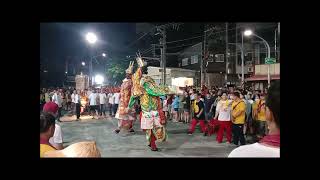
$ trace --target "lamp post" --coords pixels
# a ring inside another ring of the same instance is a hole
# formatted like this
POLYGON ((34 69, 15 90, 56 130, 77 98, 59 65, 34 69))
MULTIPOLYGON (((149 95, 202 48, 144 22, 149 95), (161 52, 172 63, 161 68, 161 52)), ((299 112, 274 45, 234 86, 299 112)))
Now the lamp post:
MULTIPOLYGON (((97 36, 93 33, 92 32, 88 32, 86 35, 86 37, 85 37, 87 41, 90 45, 94 45, 95 44, 97 40, 97 36)), ((92 59, 94 58, 90 58, 89 71, 89 84, 92 85, 92 59)))
MULTIPOLYGON (((252 35, 262 40, 264 43, 267 49, 268 53, 268 58, 270 58, 270 47, 267 41, 261 37, 255 34, 250 30, 245 30, 243 34, 246 36, 250 36, 252 35)), ((270 64, 268 64, 268 89, 270 86, 270 64)))

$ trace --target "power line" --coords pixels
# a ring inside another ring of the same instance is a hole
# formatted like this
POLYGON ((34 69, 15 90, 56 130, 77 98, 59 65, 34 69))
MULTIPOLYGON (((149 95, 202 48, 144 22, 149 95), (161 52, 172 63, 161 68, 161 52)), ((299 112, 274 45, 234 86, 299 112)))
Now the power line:
MULTIPOLYGON (((187 40, 192 39, 201 38, 199 37, 204 37, 204 35, 198 35, 200 36, 196 36, 184 39, 172 41, 167 42, 167 44, 169 43, 173 43, 187 40)), ((228 31, 230 31, 244 27, 247 27, 245 26, 237 26, 239 27, 235 28, 228 29, 228 31)), ((217 34, 222 32, 226 32, 226 30, 221 30, 223 31, 213 32, 215 33, 210 33, 209 35, 217 34)), ((270 28, 275 26, 277 25, 271 25, 269 26, 265 26, 262 28, 259 29, 263 29, 270 28)))

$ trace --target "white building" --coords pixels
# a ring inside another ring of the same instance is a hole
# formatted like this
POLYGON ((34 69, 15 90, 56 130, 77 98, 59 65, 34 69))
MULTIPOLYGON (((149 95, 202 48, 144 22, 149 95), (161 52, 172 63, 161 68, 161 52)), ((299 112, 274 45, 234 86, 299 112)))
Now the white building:
MULTIPOLYGON (((173 68, 169 67, 171 68, 166 68, 166 85, 167 85, 172 88, 177 90, 178 93, 179 91, 179 87, 192 86, 196 83, 195 82, 199 81, 199 77, 196 76, 197 72, 198 71, 193 70, 178 68, 173 68)), ((149 66, 147 75, 154 79, 155 81, 158 85, 161 84, 162 80, 162 68, 158 67, 149 66)))

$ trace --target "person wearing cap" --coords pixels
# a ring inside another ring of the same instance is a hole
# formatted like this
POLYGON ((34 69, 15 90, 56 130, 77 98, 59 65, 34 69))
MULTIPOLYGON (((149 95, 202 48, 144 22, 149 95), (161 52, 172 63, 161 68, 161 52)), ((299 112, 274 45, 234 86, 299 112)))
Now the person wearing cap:
POLYGON ((47 112, 42 112, 40 115, 40 157, 43 157, 45 152, 57 150, 56 149, 56 148, 52 146, 49 142, 49 140, 52 136, 53 137, 55 129, 55 118, 51 113, 47 112))
POLYGON ((231 99, 233 99, 232 105, 231 108, 231 115, 232 123, 233 143, 238 146, 239 140, 241 145, 245 145, 246 144, 244 135, 243 130, 245 121, 245 117, 246 107, 245 102, 241 99, 240 98, 240 93, 236 91, 231 94, 231 99))
MULTIPOLYGON (((53 137, 50 138, 49 141, 50 144, 57 149, 63 149, 63 137, 61 127, 59 124, 55 123, 55 128, 53 137)), ((47 103, 46 103, 43 109, 43 112, 46 112, 51 114, 55 119, 58 115, 58 109, 59 109, 58 105, 51 101, 47 103)), ((51 100, 52 100, 51 96, 50 99, 51 100)))
POLYGON ((235 149, 230 153, 228 157, 280 157, 280 82, 274 82, 268 90, 268 94, 266 98, 266 122, 269 130, 266 135, 260 141, 253 144, 242 146, 235 149))
POLYGON ((43 154, 43 157, 50 158, 60 157, 83 158, 100 158, 101 156, 101 154, 94 141, 87 141, 83 142, 80 142, 72 144, 66 148, 62 150, 60 150, 48 151, 43 154))
POLYGON ((127 108, 128 106, 131 95, 132 81, 131 77, 134 63, 134 61, 131 61, 127 70, 126 71, 126 77, 123 81, 121 85, 120 92, 120 96, 119 105, 116 112, 115 118, 118 119, 118 126, 116 130, 114 132, 119 133, 121 129, 125 129, 130 131, 128 132, 134 132, 133 127, 133 123, 136 118, 135 109, 136 108, 127 108))

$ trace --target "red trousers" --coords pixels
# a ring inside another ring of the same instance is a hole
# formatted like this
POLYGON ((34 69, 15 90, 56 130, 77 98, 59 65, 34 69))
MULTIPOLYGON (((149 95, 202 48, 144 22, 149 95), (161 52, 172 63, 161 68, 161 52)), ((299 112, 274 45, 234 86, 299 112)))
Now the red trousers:
POLYGON ((212 121, 209 121, 207 130, 208 132, 208 136, 212 136, 210 135, 214 134, 216 127, 218 127, 219 123, 219 121, 214 119, 210 120, 212 121))
POLYGON ((226 135, 227 141, 231 143, 231 128, 232 124, 231 121, 218 121, 219 127, 218 133, 216 138, 217 142, 221 143, 223 139, 224 130, 226 129, 226 135))
POLYGON ((201 131, 204 132, 206 131, 206 128, 204 120, 196 120, 194 117, 191 122, 191 124, 189 130, 190 133, 193 133, 197 124, 198 124, 199 121, 200 123, 201 131))

